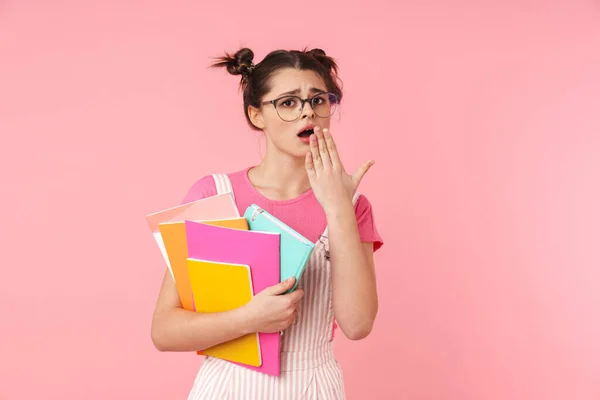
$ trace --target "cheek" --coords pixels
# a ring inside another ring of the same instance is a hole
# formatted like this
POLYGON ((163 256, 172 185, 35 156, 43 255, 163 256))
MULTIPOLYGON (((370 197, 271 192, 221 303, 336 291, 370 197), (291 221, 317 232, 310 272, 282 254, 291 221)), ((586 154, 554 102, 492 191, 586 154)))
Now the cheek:
POLYGON ((281 123, 285 121, 282 121, 274 110, 269 110, 263 113, 263 121, 265 125, 265 126, 268 130, 273 132, 280 128, 281 123))
POLYGON ((274 143, 282 143, 286 141, 295 134, 295 125, 292 123, 286 122, 282 120, 276 115, 267 115, 264 120, 266 129, 265 128, 265 132, 274 143))
POLYGON ((275 136, 275 140, 282 144, 288 142, 293 139, 295 139, 296 131, 295 125, 284 121, 280 121, 273 125, 275 126, 273 132, 275 136))
POLYGON ((289 129, 288 125, 283 121, 278 118, 276 119, 269 120, 267 125, 268 129, 267 130, 270 134, 273 140, 278 141, 287 136, 286 133, 289 129))
POLYGON ((295 126, 293 123, 287 122, 281 119, 277 114, 269 112, 264 114, 263 116, 266 129, 265 129, 269 134, 273 140, 278 141, 286 137, 295 130, 295 126))

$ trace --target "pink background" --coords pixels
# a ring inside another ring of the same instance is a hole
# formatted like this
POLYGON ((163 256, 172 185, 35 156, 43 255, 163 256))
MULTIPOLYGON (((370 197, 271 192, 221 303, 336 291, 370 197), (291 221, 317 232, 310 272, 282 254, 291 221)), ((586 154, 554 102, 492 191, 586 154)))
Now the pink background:
POLYGON ((0 282, 0 399, 184 399, 202 359, 194 354, 158 353, 150 341, 150 320, 164 265, 144 219, 145 214, 177 204, 194 181, 207 173, 233 171, 259 161, 259 137, 246 128, 235 78, 206 68, 212 56, 249 44, 260 60, 270 49, 320 46, 340 61, 346 101, 332 128, 349 170, 370 157, 377 161, 360 188, 371 198, 386 245, 376 257, 381 307, 374 333, 362 342, 351 342, 337 334, 336 351, 344 369, 349 399, 577 399, 600 399, 600 5, 591 1, 427 1, 398 3, 390 1, 260 2, 74 1, 44 2, 0 1, 0 118, 3 221, 0 231, 3 273, 0 282))

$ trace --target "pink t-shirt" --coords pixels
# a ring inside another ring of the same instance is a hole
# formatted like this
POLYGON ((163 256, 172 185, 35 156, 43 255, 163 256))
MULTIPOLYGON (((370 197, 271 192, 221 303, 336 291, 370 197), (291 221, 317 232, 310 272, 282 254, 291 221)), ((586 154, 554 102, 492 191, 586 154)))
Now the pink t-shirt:
MULTIPOLYGON (((242 215, 250 204, 256 204, 264 209, 297 231, 311 241, 316 243, 326 227, 326 216, 312 189, 293 199, 285 200, 272 200, 262 195, 252 184, 248 177, 248 172, 251 166, 243 170, 227 174, 231 182, 237 207, 242 215)), ((372 207, 366 196, 362 195, 356 200, 355 211, 359 233, 362 242, 373 242, 375 252, 382 246, 383 242, 376 228, 372 207)), ((188 191, 182 202, 185 203, 216 195, 217 191, 215 182, 211 175, 207 175, 195 183, 188 191)))
MULTIPOLYGON (((228 174, 233 189, 235 200, 239 211, 242 216, 249 205, 256 204, 270 213, 314 243, 318 241, 326 227, 326 216, 312 189, 293 199, 285 200, 272 200, 262 195, 252 184, 248 176, 248 172, 251 166, 243 170, 228 174)), ((372 242, 375 252, 384 244, 376 228, 372 207, 367 197, 361 194, 355 203, 355 213, 361 242, 372 242)), ((217 191, 215 182, 212 175, 207 175, 195 183, 188 191, 182 202, 185 203, 216 195, 217 191)), ((333 339, 338 324, 334 321, 332 332, 333 339)))

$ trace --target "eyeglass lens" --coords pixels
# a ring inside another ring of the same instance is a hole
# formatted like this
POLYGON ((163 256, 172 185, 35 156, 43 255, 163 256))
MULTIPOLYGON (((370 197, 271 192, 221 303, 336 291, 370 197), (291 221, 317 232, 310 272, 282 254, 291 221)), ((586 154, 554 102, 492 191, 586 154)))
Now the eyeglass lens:
MULTIPOLYGON (((286 121, 292 121, 298 118, 302 114, 303 102, 299 97, 293 96, 289 96, 278 100, 275 105, 280 118, 286 121)), ((308 100, 315 114, 319 117, 326 118, 332 115, 335 111, 337 104, 337 99, 335 95, 331 93, 324 93, 317 95, 308 100)))

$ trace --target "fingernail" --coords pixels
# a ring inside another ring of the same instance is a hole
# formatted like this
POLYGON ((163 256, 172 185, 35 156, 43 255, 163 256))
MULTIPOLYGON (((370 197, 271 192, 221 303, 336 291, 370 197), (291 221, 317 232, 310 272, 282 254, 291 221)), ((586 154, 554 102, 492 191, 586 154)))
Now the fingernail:
POLYGON ((323 129, 323 133, 325 133, 329 131, 327 130, 329 129, 325 128, 323 129))

